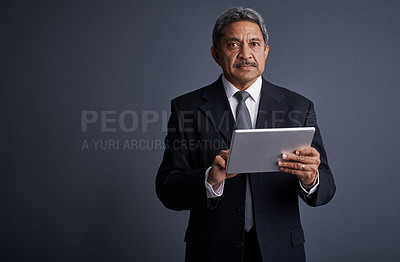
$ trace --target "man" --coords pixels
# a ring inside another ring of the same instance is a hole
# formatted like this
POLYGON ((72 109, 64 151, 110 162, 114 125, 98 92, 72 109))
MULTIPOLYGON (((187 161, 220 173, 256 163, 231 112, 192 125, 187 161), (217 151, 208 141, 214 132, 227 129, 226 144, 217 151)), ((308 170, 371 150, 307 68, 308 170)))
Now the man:
POLYGON ((300 220, 298 205, 298 196, 309 205, 316 206, 326 204, 334 196, 335 186, 317 124, 313 104, 310 100, 286 89, 273 85, 261 77, 269 50, 268 35, 262 17, 252 9, 239 7, 229 9, 220 15, 214 27, 211 51, 212 56, 224 73, 217 81, 207 86, 172 100, 165 153, 157 175, 156 184, 157 195, 165 206, 174 210, 190 210, 190 217, 185 237, 186 247, 186 261, 216 262, 231 261, 305 261, 304 244, 304 236, 300 220), (281 172, 245 174, 226 174, 225 169, 232 132, 236 128, 258 128, 299 127, 312 125, 316 130, 311 147, 299 149, 295 152, 282 155, 283 160, 278 162, 281 172))

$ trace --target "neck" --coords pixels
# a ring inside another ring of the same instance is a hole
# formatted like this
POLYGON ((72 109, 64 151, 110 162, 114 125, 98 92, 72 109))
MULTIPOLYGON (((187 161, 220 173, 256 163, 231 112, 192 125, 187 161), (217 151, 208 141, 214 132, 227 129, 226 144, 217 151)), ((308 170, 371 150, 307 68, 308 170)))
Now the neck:
POLYGON ((238 90, 243 91, 247 89, 258 80, 261 76, 262 75, 260 75, 251 81, 242 81, 235 79, 234 79, 228 75, 228 77, 227 78, 227 74, 224 73, 223 75, 226 80, 231 84, 237 88, 238 90))
POLYGON ((232 81, 229 79, 226 80, 228 81, 238 89, 241 91, 243 91, 249 88, 258 78, 253 81, 251 82, 238 82, 232 81))
POLYGON ((240 85, 234 84, 235 87, 241 91, 243 91, 249 88, 254 82, 253 83, 245 85, 240 85))

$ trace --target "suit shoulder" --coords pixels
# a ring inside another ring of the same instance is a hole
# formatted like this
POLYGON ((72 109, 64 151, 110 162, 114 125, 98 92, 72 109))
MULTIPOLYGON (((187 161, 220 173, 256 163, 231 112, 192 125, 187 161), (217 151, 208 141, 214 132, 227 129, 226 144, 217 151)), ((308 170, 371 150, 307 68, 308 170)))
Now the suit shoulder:
POLYGON ((174 100, 177 102, 181 103, 187 101, 191 101, 196 100, 200 98, 204 92, 210 85, 203 87, 189 92, 181 95, 173 99, 174 100))
POLYGON ((220 77, 219 79, 212 83, 208 85, 179 96, 173 99, 177 104, 182 104, 187 105, 185 104, 195 105, 204 102, 203 98, 205 94, 212 93, 216 90, 218 86, 222 85, 222 82, 220 77))
POLYGON ((298 103, 300 102, 301 103, 308 104, 312 103, 312 101, 306 97, 298 93, 288 89, 289 88, 282 87, 271 83, 265 80, 264 80, 267 84, 268 88, 274 90, 274 93, 281 94, 283 99, 283 97, 291 101, 298 103))
POLYGON ((311 100, 306 97, 302 95, 287 88, 275 85, 274 86, 279 89, 280 89, 282 93, 283 93, 288 97, 292 97, 296 99, 303 100, 310 102, 310 101, 311 100))

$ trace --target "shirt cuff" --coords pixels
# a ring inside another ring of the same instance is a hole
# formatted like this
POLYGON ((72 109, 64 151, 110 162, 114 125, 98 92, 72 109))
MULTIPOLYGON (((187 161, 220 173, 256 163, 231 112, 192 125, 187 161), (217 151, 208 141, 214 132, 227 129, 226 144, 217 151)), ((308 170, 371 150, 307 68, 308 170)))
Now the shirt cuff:
POLYGON ((308 189, 305 188, 302 184, 300 180, 299 181, 300 186, 303 191, 308 195, 306 196, 310 196, 317 190, 319 183, 319 171, 317 171, 317 173, 316 184, 312 187, 308 189))
POLYGON ((207 198, 214 198, 219 197, 223 194, 224 184, 225 181, 224 181, 215 187, 217 188, 213 188, 213 186, 207 182, 208 177, 211 167, 210 167, 206 170, 205 175, 205 183, 207 198))

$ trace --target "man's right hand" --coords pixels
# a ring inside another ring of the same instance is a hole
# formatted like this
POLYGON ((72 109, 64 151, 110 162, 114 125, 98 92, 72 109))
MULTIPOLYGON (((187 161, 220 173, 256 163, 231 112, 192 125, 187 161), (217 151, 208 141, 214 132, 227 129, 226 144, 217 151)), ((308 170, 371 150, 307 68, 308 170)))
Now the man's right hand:
POLYGON ((214 187, 214 188, 221 184, 225 179, 234 177, 238 174, 227 174, 226 171, 226 165, 228 157, 229 151, 230 150, 222 150, 214 159, 208 176, 207 181, 210 185, 214 187))

